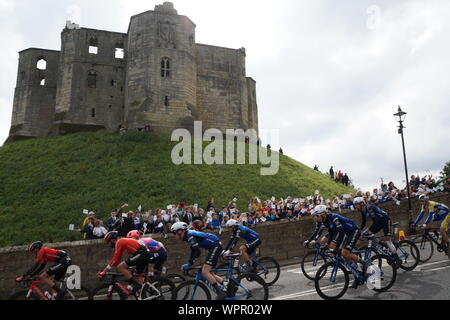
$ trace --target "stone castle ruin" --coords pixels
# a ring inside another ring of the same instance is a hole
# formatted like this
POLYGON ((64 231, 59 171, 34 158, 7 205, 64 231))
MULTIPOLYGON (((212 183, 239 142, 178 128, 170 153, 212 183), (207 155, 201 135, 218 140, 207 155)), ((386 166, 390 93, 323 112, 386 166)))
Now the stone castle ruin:
POLYGON ((83 28, 69 21, 61 34, 61 51, 31 48, 19 52, 19 63, 10 134, 7 143, 27 138, 66 134, 78 132, 106 130, 114 132, 123 127, 132 130, 140 130, 145 127, 160 133, 170 133, 177 128, 193 129, 193 121, 203 121, 203 129, 216 128, 224 131, 228 129, 258 129, 258 110, 256 96, 256 82, 246 75, 246 53, 244 48, 232 49, 195 43, 195 25, 187 16, 179 15, 170 1, 163 4, 156 6, 154 11, 148 11, 131 17, 128 33, 120 33, 83 28))

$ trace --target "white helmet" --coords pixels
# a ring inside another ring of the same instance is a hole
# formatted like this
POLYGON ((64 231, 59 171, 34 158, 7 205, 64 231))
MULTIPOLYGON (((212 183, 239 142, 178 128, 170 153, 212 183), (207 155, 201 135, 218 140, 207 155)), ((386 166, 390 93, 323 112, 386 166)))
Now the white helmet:
POLYGON ((365 204, 365 201, 363 197, 358 197, 356 198, 355 198, 353 202, 355 204, 353 205, 361 204, 365 204))
POLYGON ((176 223, 171 227, 171 231, 174 233, 175 233, 180 230, 186 230, 188 229, 188 225, 186 223, 182 222, 178 222, 176 223))
POLYGON ((430 199, 427 197, 429 196, 427 196, 424 194, 423 194, 419 196, 419 200, 422 201, 430 199))
POLYGON ((226 225, 226 227, 230 228, 231 227, 237 226, 238 224, 238 222, 237 221, 232 219, 233 220, 229 220, 226 225))
POLYGON ((315 207, 312 212, 312 216, 318 216, 320 215, 328 212, 328 209, 326 205, 319 205, 315 207))

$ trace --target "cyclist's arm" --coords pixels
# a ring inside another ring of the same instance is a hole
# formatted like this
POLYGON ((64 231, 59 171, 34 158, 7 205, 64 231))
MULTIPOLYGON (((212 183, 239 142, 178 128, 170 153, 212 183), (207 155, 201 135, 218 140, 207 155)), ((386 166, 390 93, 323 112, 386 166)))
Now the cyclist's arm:
POLYGON ((225 251, 233 250, 236 245, 238 242, 240 238, 240 230, 238 229, 237 231, 233 233, 230 240, 224 250, 225 251))
POLYGON ((44 269, 46 264, 44 263, 35 263, 35 265, 29 270, 24 274, 24 277, 31 276, 29 277, 33 277, 38 274, 44 269))
POLYGON ((364 230, 365 226, 366 228, 367 219, 366 215, 363 213, 361 213, 362 217, 362 222, 360 228, 362 230, 364 230))
POLYGON ((435 211, 431 212, 430 212, 424 224, 424 225, 428 225, 432 220, 434 216, 435 212, 435 211))
POLYGON ((422 220, 425 213, 425 210, 422 210, 416 220, 413 224, 415 226, 422 220))
POLYGON ((199 247, 199 245, 194 236, 190 236, 187 241, 191 249, 191 253, 188 264, 193 265, 196 259, 200 257, 201 253, 201 251, 199 247))
POLYGON ((317 241, 318 239, 321 235, 322 234, 325 227, 323 224, 324 223, 316 223, 316 228, 314 232, 308 240, 308 242, 317 241))
POLYGON ((117 243, 115 250, 114 256, 113 257, 106 268, 107 270, 111 270, 114 267, 118 265, 123 255, 123 247, 120 241, 120 239, 117 243))
POLYGON ((345 236, 345 232, 344 228, 337 217, 332 221, 335 226, 336 230, 334 234, 334 236, 332 242, 336 243, 341 243, 343 239, 345 236))

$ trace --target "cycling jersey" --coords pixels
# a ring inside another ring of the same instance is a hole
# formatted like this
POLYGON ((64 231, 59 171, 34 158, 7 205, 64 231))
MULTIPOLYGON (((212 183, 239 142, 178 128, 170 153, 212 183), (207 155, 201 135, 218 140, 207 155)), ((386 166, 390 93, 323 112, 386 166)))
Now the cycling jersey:
POLYGON ((337 214, 328 214, 326 217, 325 222, 323 222, 324 226, 328 229, 333 236, 332 242, 338 243, 340 244, 346 235, 352 238, 356 230, 359 230, 356 224, 353 220, 349 219, 337 214))
POLYGON ((162 243, 155 240, 151 238, 144 238, 139 240, 148 250, 150 253, 154 253, 158 252, 162 249, 165 249, 164 245, 162 243))
POLYGON ((367 218, 371 218, 375 224, 386 224, 389 219, 389 215, 378 207, 374 205, 370 204, 368 204, 365 209, 361 212, 362 216, 362 223, 360 228, 362 231, 365 227, 367 218))
POLYGON ((58 262, 61 258, 63 256, 67 256, 67 255, 64 251, 52 249, 50 248, 42 248, 37 252, 37 257, 35 261, 36 264, 45 264, 48 262, 58 262))
POLYGON ((258 233, 245 226, 238 226, 234 232, 233 233, 229 242, 225 248, 225 251, 231 250, 235 247, 241 237, 242 238, 248 243, 252 243, 258 240, 259 240, 260 236, 258 233))
MULTIPOLYGON (((436 221, 435 222, 445 220, 447 217, 449 212, 449 208, 443 204, 432 201, 430 201, 428 206, 429 212, 428 218, 427 219, 424 224, 427 225, 432 221, 436 221)), ((417 225, 422 219, 427 209, 423 204, 419 215, 413 225, 417 225)))
POLYGON ((109 262, 108 269, 109 269, 118 265, 122 257, 124 252, 126 252, 131 255, 136 255, 139 251, 145 249, 143 250, 148 251, 143 243, 139 242, 138 240, 126 238, 120 238, 116 243, 115 248, 115 252, 113 258, 110 263, 109 262))
POLYGON ((216 235, 207 233, 200 232, 192 230, 189 230, 185 232, 183 240, 187 242, 191 249, 191 255, 189 259, 189 264, 193 266, 195 259, 201 256, 200 248, 210 250, 210 251, 221 245, 220 244, 220 239, 216 235))

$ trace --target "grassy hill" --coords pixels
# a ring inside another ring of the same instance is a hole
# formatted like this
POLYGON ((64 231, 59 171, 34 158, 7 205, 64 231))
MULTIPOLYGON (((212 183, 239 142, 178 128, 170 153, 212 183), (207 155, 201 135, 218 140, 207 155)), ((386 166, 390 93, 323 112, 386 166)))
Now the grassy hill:
POLYGON ((272 196, 281 197, 306 197, 318 189, 325 198, 354 191, 286 156, 281 156, 279 173, 274 176, 260 176, 260 165, 185 165, 177 166, 171 163, 171 152, 176 143, 170 141, 170 137, 138 132, 124 135, 101 133, 88 133, 28 140, 5 146, 0 148, 0 246, 21 245, 40 239, 51 242, 81 239, 79 233, 67 230, 70 223, 79 227, 84 218, 83 209, 93 210, 103 219, 108 219, 110 210, 128 202, 132 210, 141 204, 145 208, 156 208, 183 201, 205 207, 209 199, 214 198, 217 205, 227 204, 235 196, 239 198, 238 206, 246 210, 250 198, 256 195, 263 199, 268 199, 272 196))

